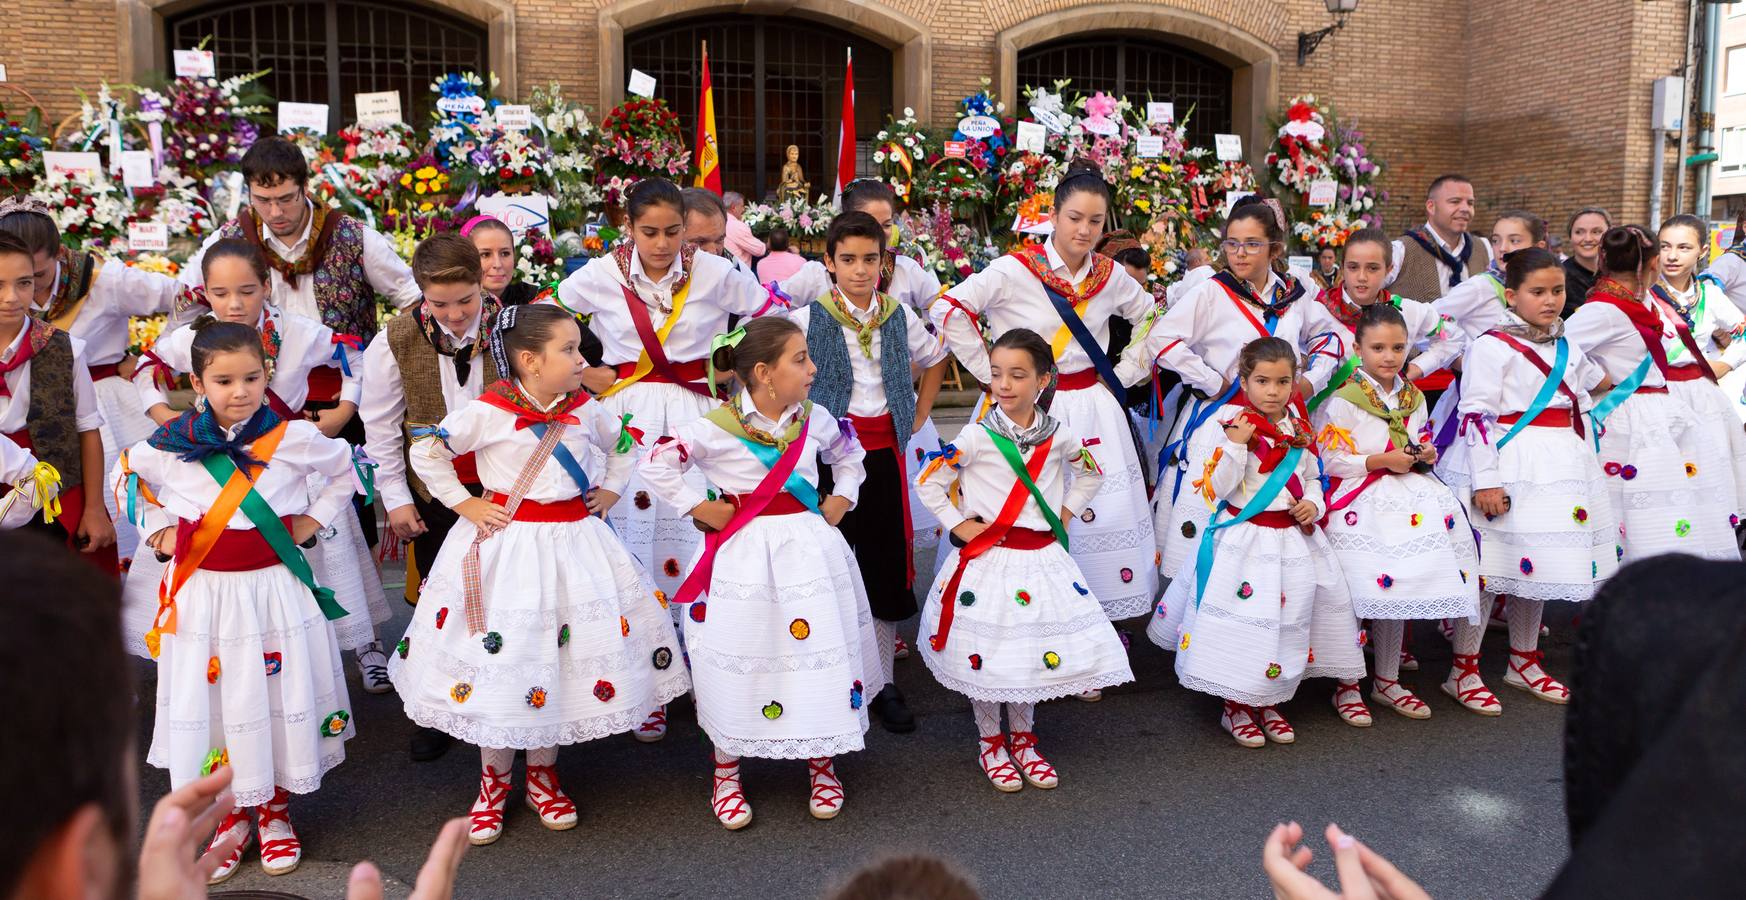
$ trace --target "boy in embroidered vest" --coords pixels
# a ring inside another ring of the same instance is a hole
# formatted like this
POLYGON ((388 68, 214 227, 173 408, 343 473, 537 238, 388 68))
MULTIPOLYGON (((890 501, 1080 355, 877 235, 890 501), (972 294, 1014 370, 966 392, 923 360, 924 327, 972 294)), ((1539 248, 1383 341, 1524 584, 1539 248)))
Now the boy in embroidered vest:
POLYGON ((916 614, 910 502, 905 458, 908 439, 928 417, 946 367, 946 352, 911 308, 875 288, 885 251, 885 230, 865 212, 848 212, 834 219, 826 237, 826 266, 836 282, 829 292, 791 316, 807 333, 808 354, 818 369, 810 390, 810 399, 841 419, 845 417, 866 451, 866 490, 859 505, 845 515, 841 530, 856 554, 879 636, 880 659, 887 686, 869 704, 888 730, 901 733, 914 730, 914 719, 893 679, 896 623, 916 614), (912 368, 924 369, 918 393, 911 378, 912 368))
MULTIPOLYGON (((395 537, 409 544, 405 598, 413 604, 450 529, 458 522, 457 513, 437 500, 408 464, 408 450, 415 439, 436 434, 442 418, 477 398, 498 372, 487 341, 501 304, 482 291, 480 255, 471 240, 458 234, 447 233, 434 235, 419 244, 412 257, 413 271, 423 292, 423 302, 392 320, 367 346, 363 359, 364 385, 360 408, 369 456, 377 462, 376 485, 395 537)), ((412 757, 419 762, 439 758, 452 741, 445 732, 421 727, 412 739, 412 757)), ((471 453, 454 458, 457 479, 475 496, 482 490, 471 453)))
MULTIPOLYGON (((113 575, 119 572, 113 524, 101 499, 104 476, 99 414, 83 341, 28 315, 36 291, 33 259, 26 242, 12 234, 0 231, 0 434, 54 468, 60 475, 59 515, 50 522, 34 517, 29 527, 41 528, 87 556, 88 560, 113 575)), ((0 486, 0 497, 11 490, 0 486)))
POLYGON ((1492 265, 1493 251, 1484 238, 1472 235, 1468 231, 1474 211, 1474 193, 1472 184, 1464 175, 1446 174, 1434 179, 1426 193, 1427 222, 1393 242, 1392 255, 1395 262, 1386 285, 1400 294, 1429 302, 1472 276, 1484 271, 1492 265))

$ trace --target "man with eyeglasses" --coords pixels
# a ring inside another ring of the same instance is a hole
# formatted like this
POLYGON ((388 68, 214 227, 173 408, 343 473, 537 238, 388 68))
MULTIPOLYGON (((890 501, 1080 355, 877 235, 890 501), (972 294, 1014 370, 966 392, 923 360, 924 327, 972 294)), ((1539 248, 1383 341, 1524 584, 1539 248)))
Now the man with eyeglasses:
POLYGON ((1432 181, 1427 192, 1426 206, 1427 222, 1392 243, 1394 265, 1384 285, 1397 294, 1424 302, 1434 301, 1468 278, 1486 271, 1492 263, 1495 254, 1485 238, 1468 233, 1475 209, 1475 197, 1472 183, 1460 174, 1445 174, 1432 181))

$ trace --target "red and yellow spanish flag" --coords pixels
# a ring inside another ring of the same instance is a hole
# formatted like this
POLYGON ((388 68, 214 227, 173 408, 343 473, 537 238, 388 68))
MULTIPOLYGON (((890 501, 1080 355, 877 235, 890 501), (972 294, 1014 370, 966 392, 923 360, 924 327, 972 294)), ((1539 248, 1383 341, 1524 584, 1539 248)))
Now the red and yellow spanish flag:
POLYGON ((694 154, 697 170, 694 186, 706 188, 718 195, 722 193, 716 126, 713 108, 713 98, 707 53, 707 44, 702 45, 702 81, 696 145, 694 154))

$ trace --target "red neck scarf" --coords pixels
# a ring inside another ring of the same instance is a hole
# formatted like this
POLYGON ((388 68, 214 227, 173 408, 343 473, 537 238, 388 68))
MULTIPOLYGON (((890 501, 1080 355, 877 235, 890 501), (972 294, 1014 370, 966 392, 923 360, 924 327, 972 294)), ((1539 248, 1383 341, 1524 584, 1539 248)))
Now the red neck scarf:
POLYGON ((26 316, 22 325, 24 336, 17 351, 10 361, 0 362, 0 397, 10 398, 13 393, 5 381, 4 375, 20 368, 29 362, 37 350, 44 346, 56 330, 53 326, 26 316))
POLYGON ((1658 370, 1665 376, 1669 368, 1665 349, 1662 344, 1662 319, 1653 305, 1640 299, 1623 284, 1609 275, 1602 275, 1596 281, 1587 298, 1587 302, 1598 302, 1613 306, 1623 313, 1642 339, 1650 356, 1658 370))
POLYGON ((1260 471, 1267 474, 1277 467, 1291 448, 1301 448, 1314 455, 1316 450, 1310 426, 1307 421, 1287 413, 1292 422, 1295 433, 1287 436, 1263 413, 1254 406, 1245 393, 1240 392, 1235 403, 1241 410, 1240 415, 1245 416, 1255 425, 1255 431, 1248 445, 1261 461, 1260 471))
POLYGON ((580 422, 574 411, 591 401, 589 395, 583 391, 571 392, 549 411, 539 410, 510 380, 500 380, 493 383, 484 390, 479 399, 487 404, 516 416, 515 429, 519 430, 543 423, 559 423, 576 427, 580 422))

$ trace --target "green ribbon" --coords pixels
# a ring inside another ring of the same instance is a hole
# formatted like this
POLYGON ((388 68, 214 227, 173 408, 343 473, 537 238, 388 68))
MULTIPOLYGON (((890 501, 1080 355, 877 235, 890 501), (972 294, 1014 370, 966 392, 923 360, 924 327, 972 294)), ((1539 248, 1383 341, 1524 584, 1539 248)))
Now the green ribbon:
POLYGON ((1308 411, 1313 412, 1342 386, 1346 383, 1358 366, 1360 361, 1358 356, 1354 355, 1345 359, 1334 373, 1324 389, 1317 393, 1307 404, 1308 411))
MULTIPOLYGON (((337 601, 332 590, 317 583, 310 565, 283 522, 267 501, 251 486, 239 508, 261 534, 288 570, 313 593, 324 616, 331 621, 344 617, 348 613, 337 601)), ((234 463, 224 454, 213 454, 202 459, 201 463, 220 486, 225 485, 236 471, 234 463)))
POLYGON ((737 347, 743 340, 746 334, 745 327, 739 327, 723 334, 716 335, 711 340, 706 358, 706 367, 712 396, 719 396, 717 392, 717 375, 714 363, 716 351, 725 347, 737 347))
POLYGON ((633 413, 623 413, 621 417, 621 426, 615 446, 615 453, 621 455, 629 453, 636 447, 636 439, 630 432, 630 422, 633 417, 633 413))
POLYGON ((1010 439, 989 429, 987 433, 1009 466, 1037 503, 1061 547, 1066 551, 1069 547, 1069 540, 1065 526, 1030 476, 1020 452, 1015 444, 1010 439))

